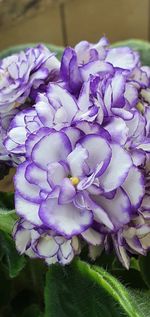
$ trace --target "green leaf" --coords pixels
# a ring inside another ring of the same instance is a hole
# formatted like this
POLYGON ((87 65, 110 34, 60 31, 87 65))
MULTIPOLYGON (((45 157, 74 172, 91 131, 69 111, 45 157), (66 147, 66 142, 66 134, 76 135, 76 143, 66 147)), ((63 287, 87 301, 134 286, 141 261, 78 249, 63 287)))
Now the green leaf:
POLYGON ((139 264, 142 277, 145 283, 150 290, 150 252, 146 255, 148 256, 141 256, 139 260, 139 264))
POLYGON ((15 210, 0 209, 0 230, 1 230, 10 234, 12 233, 12 230, 15 223, 17 219, 17 216, 15 210))
POLYGON ((11 234, 12 232, 13 227, 17 219, 17 217, 16 213, 14 209, 14 193, 4 193, 0 192, 0 230, 11 234))
POLYGON ((139 291, 131 289, 129 291, 130 294, 134 300, 136 305, 139 306, 140 306, 140 308, 142 312, 144 317, 149 317, 150 315, 150 292, 148 291, 139 291))
POLYGON ((41 313, 38 306, 35 304, 30 305, 32 306, 27 307, 24 311, 22 315, 22 317, 36 317, 40 316, 41 313))
POLYGON ((139 307, 138 308, 134 297, 132 297, 130 292, 115 278, 111 275, 102 269, 98 267, 94 267, 94 270, 99 273, 99 276, 101 283, 111 296, 119 303, 123 310, 126 314, 126 316, 135 317, 145 317, 145 316, 139 307))
POLYGON ((13 210, 14 208, 14 193, 10 192, 0 192, 0 208, 4 209, 13 210))
POLYGON ((128 285, 128 287, 136 289, 143 289, 147 290, 147 287, 145 283, 141 274, 139 264, 139 260, 133 257, 131 258, 130 265, 130 269, 128 270, 123 267, 116 257, 112 263, 112 266, 108 273, 110 273, 115 277, 121 281, 124 285, 128 285))
POLYGON ((91 266, 79 260, 77 260, 65 268, 57 265, 54 265, 50 267, 46 277, 45 300, 45 317, 96 317, 118 317, 122 316, 135 317, 145 317, 136 304, 134 298, 120 282, 103 269, 95 266, 91 266))
POLYGON ((135 39, 130 39, 128 40, 127 40, 115 43, 111 46, 115 47, 124 46, 128 46, 134 49, 135 50, 137 50, 140 54, 143 65, 147 65, 150 66, 150 43, 146 41, 135 39))
MULTIPOLYGON (((2 307, 7 306, 9 305, 12 288, 12 285, 10 280, 9 277, 5 276, 4 272, 2 270, 0 266, 0 279, 1 283, 0 292, 0 314, 1 312, 2 307)), ((0 315, 1 317, 1 313, 0 315)))
POLYGON ((3 259, 2 259, 4 267, 5 267, 8 272, 10 277, 13 278, 17 276, 24 267, 26 263, 25 257, 18 254, 18 253, 15 247, 14 242, 10 236, 9 235, 5 233, 1 233, 0 236, 0 245, 3 252, 3 259))
POLYGON ((124 285, 128 285, 128 287, 131 287, 135 289, 143 289, 147 290, 147 287, 141 275, 141 272, 138 271, 134 269, 130 268, 130 270, 123 269, 113 270, 111 272, 112 275, 120 280, 124 285))

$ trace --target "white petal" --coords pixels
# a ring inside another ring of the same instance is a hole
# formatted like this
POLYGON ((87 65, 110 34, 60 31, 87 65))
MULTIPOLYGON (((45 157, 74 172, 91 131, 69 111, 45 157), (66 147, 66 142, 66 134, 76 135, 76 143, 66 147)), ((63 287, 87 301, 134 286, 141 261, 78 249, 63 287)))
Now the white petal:
POLYGON ((14 180, 15 188, 20 195, 25 199, 29 200, 33 202, 38 203, 40 199, 40 189, 37 185, 29 183, 26 178, 25 175, 27 165, 28 167, 28 162, 23 162, 25 163, 20 164, 17 169, 16 176, 15 174, 14 180))
POLYGON ((54 238, 49 236, 44 236, 46 237, 41 237, 35 247, 36 247, 36 249, 38 253, 41 257, 49 257, 54 256, 57 252, 59 248, 58 244, 55 242, 54 238))
POLYGON ((29 183, 37 185, 43 190, 49 191, 52 189, 47 181, 47 175, 46 171, 43 170, 39 168, 33 163, 32 163, 27 166, 25 176, 29 183))
POLYGON ((71 240, 66 240, 60 247, 61 252, 64 258, 67 259, 72 252, 73 250, 72 249, 71 240))
POLYGON ((103 162, 103 167, 106 168, 106 167, 109 163, 111 156, 111 150, 106 140, 98 135, 94 134, 92 135, 88 135, 82 138, 81 143, 81 144, 88 152, 88 156, 87 163, 91 170, 95 170, 96 166, 102 162, 103 162))
POLYGON ((50 94, 54 95, 66 112, 68 116, 68 120, 71 121, 75 115, 78 110, 77 104, 71 95, 71 94, 67 93, 69 92, 67 91, 58 85, 56 84, 52 84, 48 87, 50 87, 50 94))
POLYGON ((139 205, 144 195, 145 189, 144 182, 144 178, 141 172, 137 167, 133 166, 132 166, 129 171, 128 175, 125 181, 122 186, 123 190, 124 189, 128 196, 133 207, 138 208, 139 205))
POLYGON ((21 229, 17 231, 15 237, 15 242, 17 250, 22 254, 25 252, 27 246, 30 241, 31 238, 30 231, 31 230, 21 229))
POLYGON ((26 140, 27 134, 25 127, 18 127, 11 129, 8 133, 8 135, 10 138, 11 139, 18 144, 24 144, 25 140, 26 140))
POLYGON ((85 161, 88 157, 88 153, 86 149, 84 148, 79 144, 78 144, 74 150, 68 155, 67 160, 69 164, 70 170, 72 176, 81 176, 84 172, 84 167, 85 161))
POLYGON ((103 189, 105 192, 109 192, 115 189, 121 185, 124 181, 128 174, 129 170, 132 165, 132 161, 130 155, 118 144, 114 144, 111 144, 112 153, 112 157, 110 162, 105 172, 101 175, 99 179, 100 185, 103 189))
POLYGON ((91 228, 89 229, 88 229, 82 233, 82 237, 89 243, 93 245, 100 245, 102 243, 103 239, 103 235, 91 228))
POLYGON ((47 170, 48 164, 66 159, 67 155, 71 152, 71 146, 70 142, 68 138, 64 133, 60 132, 54 132, 42 138, 34 147, 32 153, 32 158, 35 163, 40 167, 47 170))
POLYGON ((48 174, 47 172, 48 181, 50 185, 50 186, 61 185, 61 183, 66 176, 67 176, 67 172, 64 167, 64 166, 59 163, 55 162, 57 163, 52 163, 48 165, 48 174))
POLYGON ((92 221, 92 213, 86 209, 82 210, 81 210, 77 208, 71 203, 63 205, 59 205, 56 199, 49 199, 48 197, 48 199, 44 201, 41 205, 40 210, 40 217, 46 225, 55 231, 64 236, 70 237, 79 233, 80 233, 90 226, 90 225, 92 221))
POLYGON ((92 74, 93 75, 98 74, 109 73, 113 73, 113 69, 112 65, 106 62, 97 60, 97 61, 90 62, 80 67, 80 69, 81 75, 84 81, 88 80, 90 75, 92 74))
POLYGON ((131 207, 128 197, 122 189, 118 189, 113 199, 108 199, 103 196, 96 196, 91 198, 94 199, 96 203, 100 205, 111 220, 116 229, 118 229, 124 225, 124 224, 128 223, 130 219, 131 207))
POLYGON ((110 63, 115 67, 119 67, 125 69, 133 69, 134 66, 135 68, 136 62, 135 55, 130 48, 126 47, 121 47, 117 48, 113 48, 109 50, 106 59, 106 61, 110 63))
POLYGON ((23 217, 28 221, 36 225, 41 225, 42 223, 41 219, 40 219, 38 214, 39 210, 39 204, 34 203, 27 200, 26 200, 22 197, 16 192, 15 195, 15 206, 17 214, 18 214, 23 217))

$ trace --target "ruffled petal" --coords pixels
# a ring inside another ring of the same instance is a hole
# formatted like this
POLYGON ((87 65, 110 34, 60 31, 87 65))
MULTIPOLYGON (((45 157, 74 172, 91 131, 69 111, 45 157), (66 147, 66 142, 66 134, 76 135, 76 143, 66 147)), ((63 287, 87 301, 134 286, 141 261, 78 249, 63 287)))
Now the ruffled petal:
POLYGON ((135 67, 139 60, 139 56, 128 47, 120 47, 116 48, 111 48, 108 52, 106 59, 106 61, 110 63, 115 67, 124 69, 128 70, 132 70, 135 67))
POLYGON ((75 188, 72 184, 69 178, 64 178, 64 179, 61 185, 59 196, 58 200, 59 204, 64 204, 72 202, 72 201, 76 194, 76 192, 75 188))
POLYGON ((29 183, 25 176, 26 170, 27 167, 29 163, 26 161, 18 166, 16 174, 14 178, 15 189, 23 198, 32 202, 39 203, 40 203, 41 199, 40 198, 40 191, 39 187, 35 184, 33 184, 29 183))
POLYGON ((40 219, 38 214, 39 210, 39 204, 35 203, 23 198, 16 190, 15 195, 15 206, 17 214, 19 215, 28 221, 34 224, 39 226, 43 224, 42 223, 41 219, 40 219))
POLYGON ((47 180, 47 175, 46 171, 43 170, 38 167, 33 163, 29 163, 26 168, 25 175, 25 177, 29 183, 37 185, 41 188, 40 189, 47 191, 47 192, 51 190, 51 188, 47 180))
POLYGON ((122 186, 123 190, 124 189, 128 196, 130 200, 131 204, 134 208, 138 208, 141 203, 142 199, 144 195, 145 191, 144 177, 141 172, 137 167, 133 166, 132 166, 125 181, 122 186))
POLYGON ((111 74, 113 74, 114 71, 112 65, 106 62, 97 60, 98 61, 93 61, 81 66, 80 68, 80 72, 83 80, 86 81, 88 80, 90 75, 110 73, 111 74))
POLYGON ((78 110, 78 106, 76 101, 69 92, 65 89, 56 84, 50 84, 49 87, 49 93, 51 98, 55 98, 63 109, 65 110, 67 114, 67 118, 68 122, 72 121, 75 115, 78 110))
POLYGON ((28 139, 27 139, 25 144, 26 152, 26 157, 29 158, 30 158, 33 148, 38 141, 42 139, 45 136, 47 136, 47 134, 51 133, 52 130, 48 128, 41 128, 41 130, 40 128, 36 134, 33 134, 33 133, 29 135, 28 139))
POLYGON ((93 220, 93 217, 91 211, 84 209, 79 209, 75 207, 73 203, 60 205, 59 203, 58 205, 57 199, 51 199, 47 198, 41 205, 40 210, 40 217, 44 224, 48 227, 68 238, 69 238, 74 235, 78 234, 82 232, 90 226, 93 220))
POLYGON ((68 83, 69 89, 74 92, 78 92, 79 88, 80 89, 82 81, 81 80, 81 76, 78 68, 77 57, 76 53, 75 52, 72 48, 69 47, 64 50, 64 51, 61 62, 60 75, 63 80, 68 83))
POLYGON ((128 174, 129 170, 132 165, 132 161, 130 156, 127 151, 122 148, 119 144, 114 143, 112 144, 111 145, 112 153, 112 157, 110 163, 107 168, 105 172, 101 176, 99 179, 99 184, 102 189, 103 187, 104 192, 108 192, 112 191, 120 186, 125 180, 128 174))
POLYGON ((47 169, 48 165, 48 164, 66 159, 67 155, 71 152, 71 144, 68 138, 64 133, 60 132, 52 132, 51 134, 47 135, 40 140, 34 147, 32 151, 32 158, 36 165, 43 169, 47 169))
POLYGON ((80 130, 80 126, 78 129, 78 127, 74 127, 70 126, 70 127, 63 128, 62 130, 68 137, 71 143, 73 149, 74 148, 78 140, 82 137, 83 137, 84 133, 80 130))
POLYGON ((109 122, 105 125, 105 130, 107 130, 111 136, 112 140, 122 145, 124 145, 126 143, 128 135, 128 132, 129 130, 125 122, 122 118, 116 117, 112 117, 109 122))
POLYGON ((36 242, 34 246, 34 248, 37 254, 41 257, 46 257, 44 258, 52 257, 57 254, 59 247, 59 245, 58 245, 53 237, 47 235, 47 236, 40 237, 36 242))
POLYGON ((100 169, 98 173, 97 171, 97 176, 101 175, 104 172, 108 165, 110 161, 111 157, 111 149, 109 145, 105 139, 98 135, 94 134, 92 135, 88 135, 84 137, 80 140, 80 144, 87 150, 88 154, 87 163, 90 168, 91 172, 95 171, 95 169, 100 163, 104 163, 100 166, 100 169))
POLYGON ((111 199, 107 199, 106 197, 102 196, 92 196, 92 198, 96 203, 100 205, 109 217, 111 220, 115 228, 115 230, 117 230, 130 221, 131 215, 131 207, 129 199, 125 192, 121 189, 118 189, 116 192, 115 196, 111 199))
POLYGON ((103 234, 102 234, 91 228, 89 229, 88 229, 81 234, 84 239, 89 243, 93 245, 100 245, 103 241, 104 239, 103 234))
POLYGON ((57 163, 52 163, 48 165, 47 178, 49 183, 51 187, 53 187, 57 185, 61 185, 61 184, 63 180, 67 175, 67 172, 68 172, 69 175, 69 170, 67 171, 67 166, 60 163, 55 162, 57 163))
POLYGON ((114 107, 111 109, 113 114, 120 117, 125 120, 131 120, 133 118, 133 114, 129 111, 125 110, 127 109, 121 108, 116 108, 114 107))
POLYGON ((85 162, 88 157, 88 151, 79 144, 77 144, 77 145, 73 151, 68 155, 67 160, 70 168, 70 172, 72 176, 80 177, 80 176, 84 175, 84 173, 86 168, 86 164, 85 162))

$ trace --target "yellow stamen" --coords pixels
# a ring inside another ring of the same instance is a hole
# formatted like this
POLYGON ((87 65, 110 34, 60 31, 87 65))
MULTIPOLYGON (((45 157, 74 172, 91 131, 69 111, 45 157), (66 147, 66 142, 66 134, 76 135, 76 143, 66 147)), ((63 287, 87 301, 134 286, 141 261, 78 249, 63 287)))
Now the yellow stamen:
POLYGON ((53 238, 48 235, 47 235, 43 237, 45 240, 46 241, 50 241, 51 240, 52 242, 53 238))
POLYGON ((144 107, 142 103, 140 102, 138 102, 136 106, 137 110, 143 114, 144 112, 144 107))
POLYGON ((71 177, 70 179, 72 183, 74 186, 78 185, 79 181, 80 181, 78 177, 71 177))
POLYGON ((19 107, 21 104, 19 102, 15 102, 14 104, 14 108, 19 107))

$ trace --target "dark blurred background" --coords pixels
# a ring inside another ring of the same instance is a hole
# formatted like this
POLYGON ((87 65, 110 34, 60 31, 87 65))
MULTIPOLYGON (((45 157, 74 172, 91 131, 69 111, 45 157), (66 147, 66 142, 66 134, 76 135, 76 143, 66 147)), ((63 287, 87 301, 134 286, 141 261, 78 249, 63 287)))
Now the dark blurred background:
POLYGON ((10 46, 23 43, 34 42, 47 42, 62 46, 67 45, 73 45, 79 41, 85 39, 94 42, 98 40, 104 33, 112 42, 132 38, 139 38, 147 40, 150 40, 150 0, 0 0, 0 50, 4 49, 10 46))

